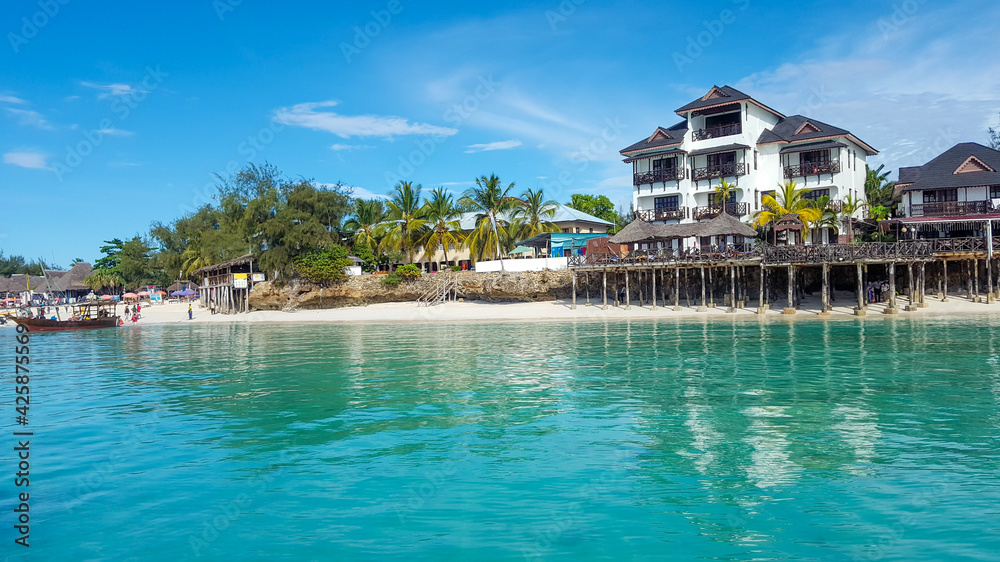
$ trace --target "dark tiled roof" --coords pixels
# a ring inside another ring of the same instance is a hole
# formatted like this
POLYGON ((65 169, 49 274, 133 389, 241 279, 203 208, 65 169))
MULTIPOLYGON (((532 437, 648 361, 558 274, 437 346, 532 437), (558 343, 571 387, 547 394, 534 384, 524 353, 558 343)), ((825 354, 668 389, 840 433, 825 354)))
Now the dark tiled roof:
POLYGON ((896 185, 905 184, 911 184, 919 178, 921 166, 916 166, 914 167, 901 167, 899 170, 899 179, 896 185))
POLYGON ((716 147, 696 150, 689 152, 690 156, 696 156, 720 153, 750 148, 749 146, 741 144, 730 144, 716 147))
POLYGON ((840 137, 848 137, 873 155, 878 154, 876 150, 856 137, 848 131, 811 118, 800 115, 794 115, 781 120, 771 129, 765 130, 758 139, 757 144, 784 143, 791 143, 822 140, 840 137), (816 130, 810 127, 803 128, 807 123, 812 125, 816 130))
POLYGON ((717 106, 723 104, 733 103, 751 99, 750 96, 729 86, 714 86, 706 95, 707 99, 704 97, 693 101, 676 110, 676 113, 681 114, 691 111, 717 106), (711 94, 717 91, 722 95, 715 97, 707 97, 711 94))
POLYGON ((636 152, 660 148, 676 146, 681 144, 687 131, 687 122, 685 120, 669 128, 658 127, 654 133, 648 137, 620 151, 621 155, 629 155, 636 152), (665 138, 650 140, 657 136, 661 131, 665 138))
POLYGON ((1000 152, 976 143, 961 143, 956 145, 917 169, 905 168, 900 170, 900 178, 913 182, 903 190, 910 191, 941 188, 971 187, 993 185, 1000 185, 1000 152), (970 157, 974 157, 995 171, 977 171, 962 173, 955 173, 970 157))
POLYGON ((834 148, 844 148, 848 145, 834 141, 822 141, 813 143, 795 144, 784 147, 780 151, 781 154, 793 153, 834 148))

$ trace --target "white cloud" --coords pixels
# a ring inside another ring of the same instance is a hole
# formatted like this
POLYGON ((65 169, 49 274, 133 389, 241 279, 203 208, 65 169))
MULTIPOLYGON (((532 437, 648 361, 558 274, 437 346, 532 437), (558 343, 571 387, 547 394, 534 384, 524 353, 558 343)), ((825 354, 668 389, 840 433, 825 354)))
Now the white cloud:
POLYGON ((368 200, 373 199, 379 199, 386 200, 390 198, 387 194, 381 194, 373 192, 365 188, 357 187, 353 187, 353 195, 354 197, 368 200))
POLYGON ((275 113, 275 119, 282 124, 329 132, 346 139, 353 137, 374 137, 391 138, 398 135, 435 135, 450 136, 458 133, 456 129, 420 123, 411 123, 406 118, 391 116, 365 115, 349 116, 341 115, 328 111, 317 111, 318 109, 337 106, 339 102, 333 101, 305 103, 277 109, 275 113))
POLYGON ((18 98, 14 96, 6 95, 0 95, 0 103, 22 104, 27 103, 22 99, 18 98))
POLYGON ((110 136, 132 136, 134 133, 130 131, 114 128, 110 128, 108 129, 100 129, 99 132, 105 135, 110 136))
POLYGON ((502 141, 484 144, 474 144, 467 147, 466 153, 473 153, 498 150, 505 150, 515 148, 522 145, 522 141, 513 139, 506 141, 502 141))
POLYGON ((125 160, 121 161, 109 162, 108 165, 110 167, 138 167, 142 165, 137 162, 133 162, 125 160))
POLYGON ((31 169, 49 169, 44 154, 36 152, 10 152, 3 155, 3 163, 31 169))
POLYGON ((338 144, 333 144, 330 148, 335 151, 348 151, 359 150, 372 149, 376 147, 367 145, 360 145, 338 144))
POLYGON ((114 83, 116 84, 100 84, 84 81, 80 85, 90 88, 102 91, 98 95, 98 99, 104 99, 116 96, 134 95, 144 93, 148 93, 144 90, 138 89, 126 84, 114 83))
POLYGON ((7 107, 9 108, 4 108, 7 113, 14 116, 20 125, 36 127, 42 129, 51 130, 52 126, 48 122, 40 113, 32 110, 17 109, 7 107))

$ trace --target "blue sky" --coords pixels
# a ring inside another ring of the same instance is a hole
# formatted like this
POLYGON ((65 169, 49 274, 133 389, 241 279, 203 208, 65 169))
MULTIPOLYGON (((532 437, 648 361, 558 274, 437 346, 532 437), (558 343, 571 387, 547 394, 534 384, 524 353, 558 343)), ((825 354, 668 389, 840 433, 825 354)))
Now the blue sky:
POLYGON ((96 259, 101 240, 147 233, 151 221, 170 221, 211 199, 215 176, 252 162, 270 162, 290 176, 355 186, 357 195, 385 194, 398 178, 461 192, 478 176, 494 172, 520 190, 542 186, 550 198, 565 202, 571 193, 602 193, 628 208, 631 170, 617 151, 678 119, 673 111, 716 85, 730 84, 785 114, 804 114, 849 130, 882 152, 873 162, 892 168, 921 164, 957 142, 982 142, 1000 110, 999 6, 990 0, 932 1, 761 2, 757 0, 613 2, 587 0, 476 3, 411 1, 267 3, 256 0, 212 0, 136 8, 133 3, 105 2, 100 9, 76 0, 6 1, 0 8, 0 195, 0 250, 66 265, 73 258, 96 259))

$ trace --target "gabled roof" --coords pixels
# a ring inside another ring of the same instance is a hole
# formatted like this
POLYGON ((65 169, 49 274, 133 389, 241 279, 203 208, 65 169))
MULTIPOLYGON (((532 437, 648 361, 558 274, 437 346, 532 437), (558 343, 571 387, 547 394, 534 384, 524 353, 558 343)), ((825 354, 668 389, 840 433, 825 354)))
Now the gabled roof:
POLYGON ((620 151, 621 155, 628 156, 639 152, 676 146, 681 144, 687 131, 687 121, 682 121, 669 128, 658 127, 650 136, 620 151))
POLYGON ((780 150, 781 155, 782 154, 804 152, 809 151, 836 148, 844 148, 848 145, 835 141, 824 141, 801 144, 793 144, 785 147, 780 150))
POLYGON ((661 224, 653 225, 637 219, 625 227, 618 233, 608 240, 612 243, 634 243, 646 241, 707 236, 723 236, 727 235, 748 236, 757 236, 756 230, 727 213, 722 213, 709 221, 694 223, 670 224, 661 224))
POLYGON ((959 143, 919 168, 900 168, 900 183, 906 184, 902 191, 912 191, 941 188, 974 187, 992 185, 1000 185, 1000 167, 1000 152, 976 143, 959 143))
POLYGON ((713 86, 706 95, 683 106, 675 111, 682 116, 690 112, 703 110, 736 103, 743 101, 748 101, 781 118, 785 117, 780 113, 755 100, 750 96, 729 86, 713 86))
POLYGON ((794 115, 781 120, 771 129, 765 130, 758 139, 757 144, 786 144, 804 142, 813 142, 844 137, 859 145, 871 155, 875 155, 879 152, 856 137, 848 131, 811 118, 800 115, 794 115))

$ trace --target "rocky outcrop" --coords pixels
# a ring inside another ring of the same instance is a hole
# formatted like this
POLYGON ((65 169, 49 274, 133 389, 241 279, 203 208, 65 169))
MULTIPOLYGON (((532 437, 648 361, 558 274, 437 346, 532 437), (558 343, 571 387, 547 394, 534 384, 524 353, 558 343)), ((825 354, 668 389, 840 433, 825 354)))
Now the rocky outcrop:
POLYGON ((332 308, 350 306, 359 306, 378 303, 415 301, 424 295, 439 291, 446 276, 453 276, 457 282, 456 296, 469 300, 512 302, 546 301, 570 297, 572 288, 571 272, 567 271, 545 271, 539 272, 504 273, 483 273, 467 272, 426 274, 412 282, 402 282, 394 287, 387 287, 382 284, 383 275, 367 275, 349 278, 324 287, 296 281, 280 286, 266 282, 255 284, 249 298, 251 310, 283 310, 332 308))

